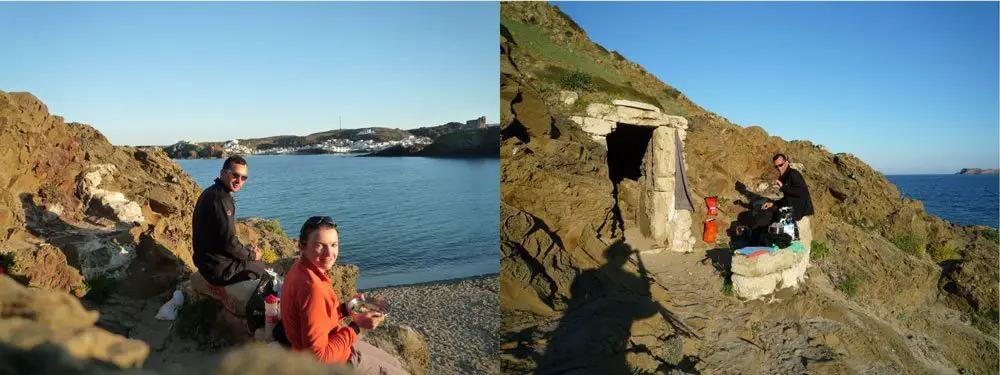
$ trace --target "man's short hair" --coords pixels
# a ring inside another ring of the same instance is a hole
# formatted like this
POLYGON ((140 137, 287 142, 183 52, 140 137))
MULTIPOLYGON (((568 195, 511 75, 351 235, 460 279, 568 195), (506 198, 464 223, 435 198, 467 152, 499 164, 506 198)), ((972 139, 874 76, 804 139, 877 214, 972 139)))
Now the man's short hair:
POLYGON ((772 161, 777 161, 779 157, 780 158, 786 161, 788 161, 788 158, 783 153, 779 153, 775 155, 774 155, 772 159, 772 161))
POLYGON ((234 155, 227 158, 224 163, 223 169, 230 170, 233 165, 237 164, 246 166, 247 164, 246 160, 242 157, 238 155, 234 155))

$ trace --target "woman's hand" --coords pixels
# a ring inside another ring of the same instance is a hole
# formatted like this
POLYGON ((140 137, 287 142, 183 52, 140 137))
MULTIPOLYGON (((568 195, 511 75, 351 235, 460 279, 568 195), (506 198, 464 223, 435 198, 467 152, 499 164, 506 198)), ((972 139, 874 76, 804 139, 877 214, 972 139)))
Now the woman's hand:
POLYGON ((378 312, 369 312, 361 314, 357 314, 354 319, 357 324, 362 328, 367 329, 374 329, 378 326, 384 321, 385 317, 382 313, 378 312))

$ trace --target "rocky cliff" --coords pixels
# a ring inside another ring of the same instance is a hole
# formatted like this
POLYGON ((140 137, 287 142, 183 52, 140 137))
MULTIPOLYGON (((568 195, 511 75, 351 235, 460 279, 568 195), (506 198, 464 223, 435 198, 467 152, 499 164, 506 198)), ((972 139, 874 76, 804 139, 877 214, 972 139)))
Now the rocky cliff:
POLYGON ((704 109, 618 53, 594 44, 577 24, 555 7, 542 3, 502 3, 501 8, 501 257, 502 355, 505 370, 514 373, 556 373, 589 367, 595 373, 625 372, 800 373, 957 373, 961 370, 992 371, 997 365, 997 229, 958 226, 926 213, 921 202, 905 198, 885 177, 851 154, 831 152, 809 141, 788 141, 769 135, 762 127, 741 127, 704 109), (691 231, 700 235, 705 214, 704 197, 719 197, 720 236, 715 243, 698 242, 694 254, 635 255, 623 234, 631 229, 622 216, 629 211, 617 198, 629 194, 630 185, 613 183, 609 170, 609 150, 569 118, 584 115, 590 103, 612 104, 617 98, 652 104, 667 115, 684 116, 688 121, 685 159, 695 210, 691 231), (731 296, 728 279, 732 231, 738 218, 755 198, 779 196, 770 157, 779 152, 786 153, 808 182, 814 203, 812 264, 805 285, 775 297, 770 304, 746 302, 731 296))
MULTIPOLYGON (((0 327, 0 369, 21 373, 66 373, 71 368, 106 373, 109 368, 146 367, 158 368, 177 354, 187 362, 202 362, 216 351, 247 342, 247 336, 239 331, 242 324, 191 295, 176 326, 152 318, 176 287, 183 289, 189 274, 194 270, 191 246, 191 216, 200 188, 162 149, 112 146, 98 130, 83 124, 65 123, 61 117, 50 115, 45 105, 30 93, 0 93, 0 187, 0 269, 0 327), (227 321, 236 333, 224 338, 225 328, 213 334, 220 344, 210 350, 181 331, 206 332, 205 327, 226 326, 227 321), (52 367, 40 367, 39 360, 52 359, 52 367)), ((243 243, 255 243, 265 250, 265 261, 282 271, 295 257, 294 241, 287 237, 276 222, 253 218, 238 222, 238 235, 243 243)), ((400 352, 414 373, 422 373, 430 351, 424 337, 402 325, 386 331, 380 341, 391 352, 400 352)), ((282 363, 319 373, 327 371, 264 349, 248 349, 235 356, 249 362, 231 364, 228 359, 190 367, 191 371, 223 373, 257 362, 256 372, 282 363), (258 362, 250 359, 246 353, 261 354, 258 362)), ((358 267, 343 264, 331 272, 341 297, 354 293, 358 267)))

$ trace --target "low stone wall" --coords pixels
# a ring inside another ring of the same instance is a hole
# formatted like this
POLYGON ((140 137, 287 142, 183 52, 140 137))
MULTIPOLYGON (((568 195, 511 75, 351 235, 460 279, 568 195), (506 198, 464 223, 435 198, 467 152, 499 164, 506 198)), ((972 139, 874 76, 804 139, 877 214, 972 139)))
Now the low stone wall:
POLYGON ((734 293, 741 298, 753 300, 769 295, 780 289, 796 287, 805 279, 805 275, 810 263, 810 256, 812 235, 808 216, 798 223, 800 239, 796 242, 800 242, 804 250, 798 253, 787 250, 782 250, 749 258, 740 254, 735 254, 732 260, 732 285, 734 293))
POLYGON ((759 299, 780 289, 798 286, 799 282, 803 281, 809 264, 809 250, 797 253, 786 250, 780 250, 770 254, 761 255, 751 258, 740 255, 734 256, 732 263, 732 283, 734 293, 743 299, 759 299))

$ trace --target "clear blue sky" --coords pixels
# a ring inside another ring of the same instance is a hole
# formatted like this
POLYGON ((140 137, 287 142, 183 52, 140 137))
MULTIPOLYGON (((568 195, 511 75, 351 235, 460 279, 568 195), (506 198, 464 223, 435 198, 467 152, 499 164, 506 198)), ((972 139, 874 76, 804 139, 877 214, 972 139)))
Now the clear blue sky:
POLYGON ((308 3, 0 3, 0 22, 4 31, 0 41, 0 91, 30 91, 47 104, 51 113, 95 126, 114 144, 171 144, 180 140, 209 141, 288 134, 300 135, 337 128, 339 115, 345 128, 376 126, 411 128, 486 117, 489 123, 498 122, 499 112, 497 31, 500 5, 493 3, 308 3))
POLYGON ((953 173, 964 167, 997 168, 1000 163, 998 52, 998 3, 800 3, 555 3, 576 21, 594 41, 645 67, 649 72, 678 89, 701 106, 743 126, 757 125, 786 140, 802 139, 825 145, 833 152, 851 152, 885 174, 953 173))

